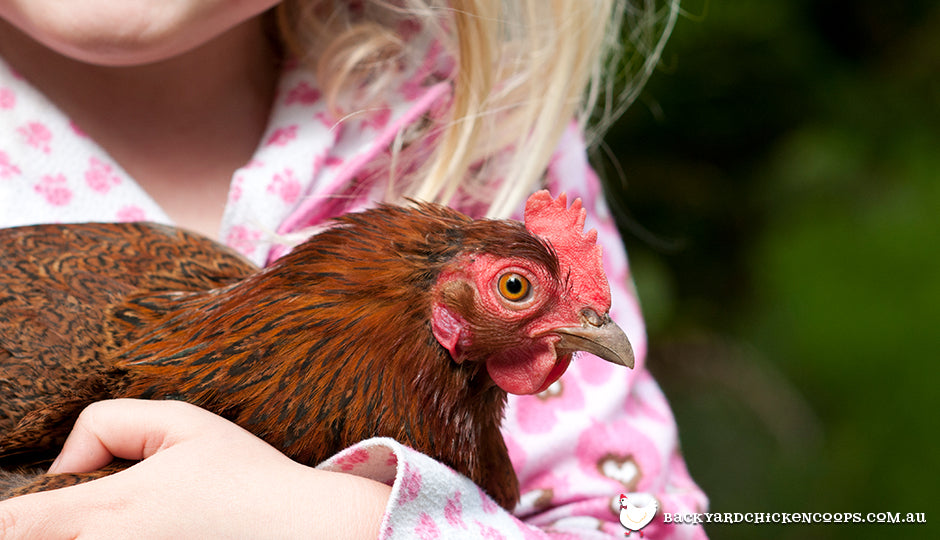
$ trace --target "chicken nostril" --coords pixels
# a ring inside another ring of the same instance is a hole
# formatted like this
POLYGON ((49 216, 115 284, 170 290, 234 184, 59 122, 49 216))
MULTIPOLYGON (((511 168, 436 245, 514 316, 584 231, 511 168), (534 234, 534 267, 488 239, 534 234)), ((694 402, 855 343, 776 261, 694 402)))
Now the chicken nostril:
POLYGON ((609 319, 606 317, 599 316, 596 311, 590 308, 584 308, 581 312, 582 323, 586 323, 594 327, 600 327, 609 319))

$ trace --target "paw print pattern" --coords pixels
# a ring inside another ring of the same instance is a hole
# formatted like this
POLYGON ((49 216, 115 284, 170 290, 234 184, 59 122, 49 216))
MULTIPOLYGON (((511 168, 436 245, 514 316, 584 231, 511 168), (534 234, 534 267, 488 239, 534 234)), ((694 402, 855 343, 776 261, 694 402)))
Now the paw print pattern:
POLYGON ((288 168, 274 175, 266 190, 268 193, 277 195, 285 204, 292 204, 297 201, 302 188, 301 184, 293 170, 288 168))
POLYGON ((48 204, 55 206, 67 206, 71 201, 73 196, 73 192, 67 185, 67 179, 62 173, 54 175, 47 175, 42 177, 39 183, 34 186, 34 190, 42 196, 48 204))
POLYGON ((16 165, 13 162, 7 153, 1 150, 0 151, 0 179, 8 179, 21 174, 21 169, 16 165))
POLYGON ((0 87, 0 109, 8 110, 13 109, 16 103, 16 96, 14 91, 9 88, 4 87, 0 87))
POLYGON ((121 180, 110 165, 95 157, 89 158, 89 164, 84 174, 85 180, 89 188, 98 193, 107 193, 112 187, 120 184, 121 180))
POLYGON ((35 121, 26 124, 18 128, 16 132, 20 134, 27 145, 47 154, 51 152, 52 133, 44 123, 35 121))

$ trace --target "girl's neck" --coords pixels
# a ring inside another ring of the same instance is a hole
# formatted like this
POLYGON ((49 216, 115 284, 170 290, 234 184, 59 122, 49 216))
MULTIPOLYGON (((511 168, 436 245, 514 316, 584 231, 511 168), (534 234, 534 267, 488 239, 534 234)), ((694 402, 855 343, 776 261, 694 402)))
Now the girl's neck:
POLYGON ((179 225, 216 237, 233 171, 250 160, 262 136, 274 96, 278 72, 276 53, 266 34, 261 16, 248 20, 199 47, 165 61, 129 67, 99 66, 73 60, 41 45, 0 19, 0 55, 19 73, 42 92, 134 178, 179 225))

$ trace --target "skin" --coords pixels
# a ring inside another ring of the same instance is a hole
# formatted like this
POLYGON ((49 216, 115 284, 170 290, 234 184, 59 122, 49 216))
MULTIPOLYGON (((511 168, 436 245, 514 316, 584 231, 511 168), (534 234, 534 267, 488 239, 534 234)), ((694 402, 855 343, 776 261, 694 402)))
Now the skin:
POLYGON ((177 224, 216 237, 233 171, 248 162, 261 139, 272 103, 279 69, 258 14, 276 2, 271 0, 229 1, 221 0, 195 0, 106 2, 102 0, 0 0, 0 54, 13 68, 43 92, 110 155, 160 204, 177 224))
MULTIPOLYGON (((258 16, 276 0, 126 0, 0 0, 0 54, 13 68, 42 91, 93 138, 182 226, 216 237, 232 173, 249 160, 262 135, 273 97, 279 67, 258 16)), ((376 538, 390 491, 389 486, 345 474, 325 472, 298 465, 234 424, 186 404, 124 400, 94 404, 82 415, 52 472, 86 472, 107 463, 113 456, 144 461, 119 474, 79 486, 0 501, 0 540, 16 538, 137 537, 291 537, 376 538), (342 530, 325 531, 319 528, 338 525, 342 530)))

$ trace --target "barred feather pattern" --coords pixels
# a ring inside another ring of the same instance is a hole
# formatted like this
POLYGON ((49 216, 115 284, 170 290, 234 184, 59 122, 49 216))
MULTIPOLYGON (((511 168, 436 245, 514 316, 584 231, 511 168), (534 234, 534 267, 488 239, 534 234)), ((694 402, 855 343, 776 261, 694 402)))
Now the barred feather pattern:
MULTIPOLYGON (((0 467, 42 462, 60 444, 81 408, 94 400, 113 397, 186 400, 231 419, 301 463, 314 465, 349 445, 373 436, 390 436, 447 464, 477 483, 504 507, 511 508, 518 500, 518 484, 499 430, 506 394, 491 381, 481 361, 454 362, 432 335, 430 320, 433 289, 438 275, 480 253, 533 259, 558 278, 558 258, 545 242, 530 234, 520 222, 471 219, 439 205, 417 204, 412 208, 384 206, 339 218, 335 226, 315 236, 265 270, 257 270, 232 253, 204 239, 155 225, 78 225, 13 232, 17 239, 1 239, 3 265, 22 268, 16 278, 0 278, 0 306, 13 302, 19 311, 0 313, 0 413, 9 430, 0 439, 0 467), (47 347, 42 338, 48 327, 62 335, 47 347), (26 323, 34 327, 18 339, 12 327, 26 323), (61 307, 63 303, 80 306, 74 317, 61 307), (89 241, 60 240, 88 233, 89 241)), ((486 316, 475 309, 472 293, 449 299, 471 324, 486 330, 486 316)), ((492 348, 512 346, 511 330, 490 328, 500 339, 483 339, 475 358, 484 359, 492 348)), ((54 477, 44 476, 9 486, 13 493, 48 488, 54 477)))
POLYGON ((41 225, 0 230, 0 409, 0 431, 7 432, 22 419, 25 414, 50 400, 73 394, 76 382, 105 367, 114 358, 124 336, 109 321, 109 309, 134 291, 203 290, 226 285, 244 278, 257 269, 237 253, 204 238, 181 230, 154 224, 85 224, 80 225, 41 225))

